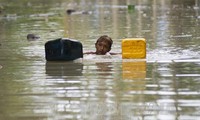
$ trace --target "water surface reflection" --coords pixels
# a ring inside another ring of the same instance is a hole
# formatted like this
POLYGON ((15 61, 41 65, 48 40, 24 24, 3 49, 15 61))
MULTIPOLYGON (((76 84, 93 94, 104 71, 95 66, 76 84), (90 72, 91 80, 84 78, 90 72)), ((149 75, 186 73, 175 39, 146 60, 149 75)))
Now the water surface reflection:
POLYGON ((62 77, 63 76, 82 76, 83 65, 82 63, 70 62, 58 62, 60 61, 54 62, 48 62, 47 60, 46 65, 46 74, 50 76, 58 76, 62 77))
POLYGON ((17 4, 8 0, 0 0, 0 85, 0 119, 18 119, 23 120, 32 119, 53 120, 57 119, 98 120, 112 119, 117 120, 149 119, 153 120, 158 119, 168 119, 172 120, 177 119, 200 119, 200 88, 200 55, 200 33, 199 29, 200 21, 200 4, 198 0, 132 0, 114 0, 110 1, 78 0, 71 1, 61 0, 45 0, 41 2, 40 0, 18 1, 17 4), (85 56, 81 62, 46 62, 44 54, 44 44, 49 40, 63 37, 67 37, 78 40, 84 44, 84 51, 95 51, 94 43, 98 37, 105 34, 111 36, 114 42, 112 52, 121 52, 121 39, 129 37, 144 37, 147 41, 147 57, 146 61, 138 61, 134 60, 130 61, 122 60, 121 56, 85 56), (27 41, 26 35, 31 33, 41 36, 37 41, 27 41), (76 14, 66 14, 66 9, 76 9, 76 14), (134 9, 128 10, 127 5, 134 5, 134 9), (89 12, 89 14, 81 14, 85 11, 89 12))

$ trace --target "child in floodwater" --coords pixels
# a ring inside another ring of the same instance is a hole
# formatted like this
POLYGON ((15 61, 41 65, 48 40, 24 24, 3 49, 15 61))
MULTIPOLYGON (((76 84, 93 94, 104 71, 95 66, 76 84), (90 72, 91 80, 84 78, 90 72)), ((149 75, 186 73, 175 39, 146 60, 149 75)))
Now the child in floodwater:
POLYGON ((116 55, 118 53, 109 53, 109 52, 111 49, 113 43, 112 39, 108 36, 106 35, 102 35, 104 36, 100 36, 97 40, 95 44, 96 50, 96 52, 87 52, 83 54, 89 54, 104 55, 108 54, 112 55, 116 55))

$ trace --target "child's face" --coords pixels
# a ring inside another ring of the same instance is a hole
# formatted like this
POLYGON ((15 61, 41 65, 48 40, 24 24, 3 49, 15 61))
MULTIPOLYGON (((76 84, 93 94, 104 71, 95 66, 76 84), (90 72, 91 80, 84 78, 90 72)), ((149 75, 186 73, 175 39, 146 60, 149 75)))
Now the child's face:
POLYGON ((96 48, 96 54, 99 55, 104 55, 108 52, 110 51, 110 46, 108 42, 104 41, 99 41, 101 42, 98 42, 95 44, 96 48))

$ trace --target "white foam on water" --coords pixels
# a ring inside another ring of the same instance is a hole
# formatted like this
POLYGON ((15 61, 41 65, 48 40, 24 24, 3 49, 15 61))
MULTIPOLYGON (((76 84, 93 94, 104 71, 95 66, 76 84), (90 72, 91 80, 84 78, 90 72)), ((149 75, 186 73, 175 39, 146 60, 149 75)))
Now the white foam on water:
POLYGON ((192 51, 187 49, 186 50, 182 50, 174 52, 170 50, 165 49, 163 50, 156 50, 149 52, 148 51, 147 57, 147 61, 152 62, 196 62, 200 61, 200 58, 197 56, 199 56, 199 52, 192 51))
POLYGON ((146 59, 122 59, 122 55, 96 55, 94 54, 84 55, 83 61, 86 62, 131 62, 136 61, 134 62, 141 61, 145 61, 149 63, 157 62, 162 63, 180 62, 200 62, 199 52, 192 51, 187 49, 185 50, 180 50, 175 52, 170 49, 166 49, 158 50, 159 49, 148 52, 147 53, 146 59))
POLYGON ((184 34, 182 35, 178 35, 170 36, 170 38, 184 38, 191 37, 193 36, 188 34, 184 34))
POLYGON ((90 61, 97 62, 121 62, 122 60, 122 59, 121 55, 100 55, 90 54, 88 55, 84 55, 83 60, 85 62, 89 61, 92 62, 90 61))

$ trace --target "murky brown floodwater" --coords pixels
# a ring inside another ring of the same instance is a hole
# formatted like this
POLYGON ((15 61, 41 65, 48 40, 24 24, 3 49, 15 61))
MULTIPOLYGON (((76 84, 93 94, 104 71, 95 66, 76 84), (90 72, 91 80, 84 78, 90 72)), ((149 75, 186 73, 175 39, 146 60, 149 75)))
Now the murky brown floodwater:
POLYGON ((200 31, 200 2, 197 0, 142 0, 114 0, 110 1, 76 0, 72 1, 58 0, 28 0, 30 1, 21 0, 16 3, 8 0, 0 0, 0 119, 3 120, 91 120, 157 120, 196 120, 200 119, 200 31), (121 52, 121 42, 122 38, 143 37, 147 40, 147 59, 138 61, 132 60, 122 60, 121 55, 111 56, 103 56, 85 55, 83 59, 72 62, 46 62, 44 54, 44 45, 47 41, 62 37, 67 37, 79 40, 84 44, 84 51, 95 51, 94 44, 97 38, 104 33, 112 37, 114 41, 112 52, 121 52), (25 36, 30 33, 34 33, 40 36, 40 39, 35 41, 28 41, 25 36), (78 11, 70 15, 65 14, 67 9, 74 9, 78 11), (126 6, 130 4, 136 5, 134 9, 128 10, 126 6))

